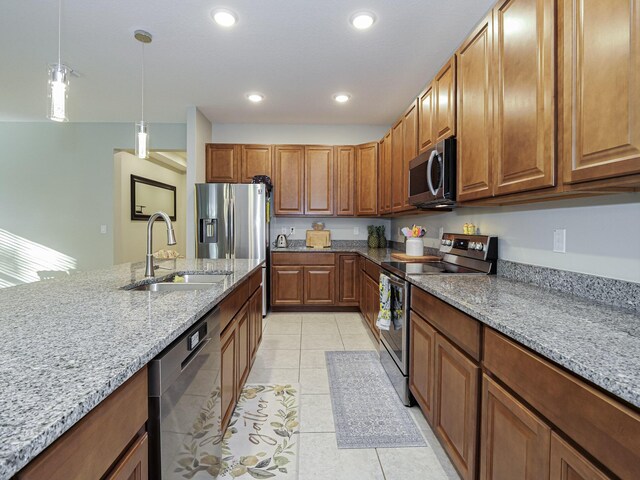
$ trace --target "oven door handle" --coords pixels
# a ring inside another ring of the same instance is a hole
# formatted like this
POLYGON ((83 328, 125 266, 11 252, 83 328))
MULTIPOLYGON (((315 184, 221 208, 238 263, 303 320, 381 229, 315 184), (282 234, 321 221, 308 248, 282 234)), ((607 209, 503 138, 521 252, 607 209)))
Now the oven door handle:
POLYGON ((396 280, 392 277, 389 275, 382 273, 381 272, 380 277, 384 277, 388 278, 390 283, 400 288, 405 288, 405 283, 407 283, 400 280, 396 280))

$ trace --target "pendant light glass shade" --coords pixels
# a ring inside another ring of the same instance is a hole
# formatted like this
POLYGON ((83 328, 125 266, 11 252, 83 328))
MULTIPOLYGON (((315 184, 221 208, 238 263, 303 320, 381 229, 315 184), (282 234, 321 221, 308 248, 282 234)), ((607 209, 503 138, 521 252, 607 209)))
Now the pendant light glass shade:
POLYGON ((138 158, 145 159, 149 158, 149 143, 148 126, 145 121, 141 121, 135 124, 135 129, 136 133, 135 140, 135 154, 138 158))
POLYGON ((48 71, 48 107, 47 118, 54 121, 60 122, 64 122, 68 121, 66 105, 69 83, 68 77, 70 73, 68 67, 58 63, 49 66, 48 71))

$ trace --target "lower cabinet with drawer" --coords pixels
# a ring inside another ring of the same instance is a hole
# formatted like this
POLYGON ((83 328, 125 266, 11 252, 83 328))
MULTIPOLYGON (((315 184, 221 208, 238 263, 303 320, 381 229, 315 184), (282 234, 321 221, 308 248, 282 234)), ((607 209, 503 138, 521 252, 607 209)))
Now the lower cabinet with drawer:
POLYGON ((580 378, 430 294, 412 287, 410 331, 411 339, 409 386, 425 416, 463 480, 577 480, 640 479, 640 415, 636 409, 593 387, 580 378))
POLYGON ((37 457, 15 476, 16 480, 85 480, 89 479, 128 480, 146 480, 148 476, 148 444, 145 424, 148 418, 148 385, 147 368, 144 367, 37 457))
POLYGON ((223 321, 224 327, 221 333, 221 418, 222 432, 226 430, 238 399, 245 383, 254 360, 262 337, 262 284, 261 286, 262 271, 258 270, 220 304, 220 310, 224 312, 228 319, 223 321))

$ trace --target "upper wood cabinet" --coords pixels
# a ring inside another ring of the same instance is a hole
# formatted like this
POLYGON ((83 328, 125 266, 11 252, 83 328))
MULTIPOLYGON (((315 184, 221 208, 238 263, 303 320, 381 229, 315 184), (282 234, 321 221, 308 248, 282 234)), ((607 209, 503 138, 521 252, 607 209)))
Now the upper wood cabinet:
POLYGON ((404 114, 402 122, 403 128, 403 194, 403 210, 410 210, 414 208, 409 203, 409 162, 417 156, 418 152, 418 104, 416 99, 411 105, 404 114))
POLYGON ((433 115, 434 111, 434 104, 433 83, 430 83, 423 92, 419 95, 418 100, 418 144, 419 152, 421 153, 433 147, 435 143, 433 115))
POLYGON ((210 183, 238 183, 239 177, 240 160, 241 150, 239 145, 229 144, 206 144, 206 181, 210 183))
POLYGON ((304 214, 304 184, 305 164, 304 160, 305 152, 304 146, 294 145, 279 145, 275 147, 274 155, 275 159, 274 163, 275 168, 274 183, 275 196, 274 213, 277 215, 287 214, 292 215, 299 215, 304 214))
POLYGON ((450 136, 455 135, 456 129, 456 59, 454 55, 446 65, 445 64, 435 77, 433 81, 433 136, 437 142, 450 136))
POLYGON ((240 183, 251 183, 254 176, 263 175, 272 176, 272 145, 241 145, 240 179, 240 183))
POLYGON ((559 76, 559 103, 561 110, 559 129, 565 183, 574 183, 640 173, 640 0, 616 0, 598 1, 576 0, 559 0, 559 41, 562 53, 559 76))
POLYGON ((458 201, 464 201, 483 198, 492 196, 493 171, 492 132, 493 113, 492 91, 492 18, 490 13, 479 25, 459 49, 457 53, 458 62, 457 83, 457 195, 458 201))
POLYGON ((381 179, 379 183, 379 194, 382 198, 380 208, 380 213, 390 213, 392 210, 392 135, 390 130, 385 136, 380 148, 381 160, 379 163, 379 171, 381 179))
POLYGON ((334 172, 333 147, 329 146, 304 146, 305 158, 304 157, 305 168, 305 215, 322 215, 329 216, 334 214, 334 172))
POLYGON ((337 146, 334 151, 336 176, 335 187, 336 193, 335 208, 337 216, 351 216, 355 215, 355 148, 351 146, 337 146))
POLYGON ((503 0, 493 9, 494 93, 494 141, 495 174, 494 194, 499 195, 555 186, 555 39, 555 0, 503 0))
POLYGON ((378 194, 378 182, 377 178, 378 164, 378 142, 374 142, 356 146, 356 215, 363 216, 375 216, 378 212, 377 200, 378 194))
POLYGON ((403 145, 403 123, 401 118, 392 128, 391 139, 392 148, 391 151, 391 161, 392 201, 392 212, 397 212, 402 211, 405 203, 403 196, 405 190, 403 186, 405 177, 403 161, 404 148, 403 145))
POLYGON ((500 386, 485 375, 483 379, 481 453, 481 467, 480 480, 520 479, 525 480, 547 480, 549 475, 550 428, 500 386))

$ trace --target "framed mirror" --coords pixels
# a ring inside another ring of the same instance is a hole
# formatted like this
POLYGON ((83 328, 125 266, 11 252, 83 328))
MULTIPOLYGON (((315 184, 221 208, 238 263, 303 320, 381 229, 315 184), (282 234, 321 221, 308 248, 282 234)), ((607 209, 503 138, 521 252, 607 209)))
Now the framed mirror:
POLYGON ((172 221, 176 221, 176 187, 171 185, 131 174, 131 220, 140 220, 144 221, 148 220, 153 213, 160 211, 167 213, 172 221))

